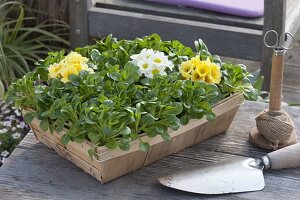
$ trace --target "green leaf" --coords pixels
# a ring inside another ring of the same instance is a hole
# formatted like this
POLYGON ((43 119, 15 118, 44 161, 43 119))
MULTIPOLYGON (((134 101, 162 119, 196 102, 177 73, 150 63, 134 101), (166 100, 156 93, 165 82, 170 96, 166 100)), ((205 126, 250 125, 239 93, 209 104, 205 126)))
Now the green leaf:
POLYGON ((113 73, 108 74, 109 77, 115 81, 120 81, 122 76, 121 75, 121 74, 117 72, 113 72, 113 73))
POLYGON ((157 131, 156 126, 151 126, 149 127, 144 130, 147 136, 150 137, 155 137, 158 133, 159 135, 158 129, 157 131))
POLYGON ((96 152, 95 148, 92 148, 88 150, 88 153, 91 159, 93 160, 93 158, 96 152))
POLYGON ((171 115, 169 114, 165 116, 166 117, 159 121, 160 125, 161 124, 171 128, 172 130, 176 130, 180 127, 181 123, 180 125, 180 121, 175 115, 171 115))
POLYGON ((49 122, 47 118, 45 119, 44 119, 41 121, 39 127, 40 125, 41 130, 46 131, 48 130, 49 126, 49 122))
POLYGON ((61 138, 61 142, 63 145, 67 145, 68 144, 70 140, 70 136, 68 134, 64 134, 61 138))
POLYGON ((82 143, 85 139, 85 135, 83 134, 80 135, 75 137, 74 136, 74 141, 78 143, 82 143))
POLYGON ((180 122, 183 126, 184 125, 188 124, 189 120, 189 119, 188 115, 183 115, 185 116, 180 117, 180 122))
POLYGON ((215 120, 216 116, 214 113, 209 113, 211 114, 206 115, 206 119, 209 121, 211 121, 215 120))
POLYGON ((51 134, 53 134, 54 130, 54 123, 50 123, 52 124, 49 124, 49 129, 51 134))
POLYGON ((149 149, 150 151, 150 144, 147 142, 140 142, 139 147, 142 151, 147 152, 149 149))
POLYGON ((173 103, 169 106, 168 106, 164 109, 163 110, 162 115, 167 115, 169 114, 178 115, 183 111, 183 107, 181 103, 177 102, 171 102, 173 103))
POLYGON ((160 134, 164 141, 170 141, 171 140, 171 136, 165 131, 166 132, 163 132, 160 134))
POLYGON ((78 75, 72 74, 70 75, 69 76, 69 81, 73 84, 71 85, 78 86, 79 86, 81 81, 81 79, 78 75))
POLYGON ((99 142, 102 136, 101 134, 94 132, 89 132, 88 134, 88 138, 89 138, 91 142, 95 144, 99 142))
POLYGON ((125 151, 130 149, 130 145, 131 139, 129 138, 121 138, 119 142, 118 141, 118 145, 121 150, 125 150, 125 151))
POLYGON ((28 124, 31 123, 34 118, 36 114, 36 112, 29 112, 25 114, 24 117, 24 122, 28 124))
POLYGON ((109 148, 113 149, 117 148, 118 144, 114 138, 106 140, 105 146, 107 146, 109 148))
POLYGON ((130 135, 131 133, 131 129, 127 126, 126 126, 118 133, 121 135, 130 135))
POLYGON ((141 119, 141 124, 147 126, 152 125, 155 121, 156 120, 158 119, 156 118, 152 115, 153 114, 148 113, 144 115, 143 115, 141 119))

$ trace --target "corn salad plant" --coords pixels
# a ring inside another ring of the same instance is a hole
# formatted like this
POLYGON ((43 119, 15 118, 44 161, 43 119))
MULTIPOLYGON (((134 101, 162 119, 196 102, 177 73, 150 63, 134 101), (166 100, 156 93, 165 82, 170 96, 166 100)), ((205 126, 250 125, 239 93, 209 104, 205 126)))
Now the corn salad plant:
MULTIPOLYGON (((126 150, 130 149, 130 141, 139 140, 141 149, 146 151, 150 148, 149 144, 141 139, 140 134, 144 133, 150 137, 160 136, 167 141, 171 139, 167 129, 177 130, 180 126, 188 123, 190 119, 200 119, 205 117, 209 120, 214 120, 215 115, 212 111, 212 106, 226 97, 238 92, 243 93, 247 99, 257 99, 257 91, 250 83, 249 77, 251 76, 243 65, 236 65, 222 62, 218 56, 210 54, 202 39, 195 42, 197 52, 193 52, 191 48, 185 46, 178 41, 164 41, 156 34, 132 40, 118 40, 110 35, 93 45, 78 48, 73 52, 66 54, 64 50, 49 53, 48 57, 36 63, 37 68, 12 84, 7 95, 7 99, 14 101, 16 107, 34 109, 24 116, 25 122, 30 123, 35 117, 41 121, 40 127, 43 131, 58 132, 66 131, 62 137, 62 143, 65 145, 71 141, 80 143, 87 139, 97 146, 104 146, 126 150)), ((88 153, 92 156, 95 149, 91 149, 88 153)))

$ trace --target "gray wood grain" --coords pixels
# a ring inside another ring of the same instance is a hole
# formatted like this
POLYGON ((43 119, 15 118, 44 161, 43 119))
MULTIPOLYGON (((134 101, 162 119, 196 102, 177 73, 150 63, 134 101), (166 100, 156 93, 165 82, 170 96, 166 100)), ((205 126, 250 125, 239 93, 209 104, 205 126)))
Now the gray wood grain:
POLYGON ((116 10, 120 10, 133 12, 137 13, 150 14, 160 16, 165 16, 180 19, 185 19, 204 22, 241 27, 254 29, 258 30, 262 30, 263 24, 263 17, 255 18, 246 18, 223 14, 216 12, 207 11, 202 9, 196 8, 164 4, 163 1, 156 3, 146 1, 142 0, 96 0, 95 7, 106 8, 116 10))
MULTIPOLYGON (((264 36, 266 32, 270 30, 275 30, 280 35, 284 32, 285 28, 286 6, 286 0, 265 0, 264 3, 265 8, 264 9, 264 19, 263 34, 264 36)), ((263 86, 263 90, 268 91, 270 90, 271 73, 272 59, 273 49, 267 47, 262 43, 261 68, 261 74, 264 76, 265 80, 263 86)), ((275 39, 274 40, 269 42, 273 43, 275 39)))
POLYGON ((100 38, 112 33, 118 38, 131 39, 155 33, 159 34, 164 40, 178 40, 187 45, 193 47, 194 45, 194 41, 200 38, 206 43, 212 53, 227 56, 236 57, 253 60, 259 60, 261 52, 261 41, 262 31, 252 29, 209 23, 159 16, 117 10, 102 8, 92 7, 89 12, 89 34, 93 37, 100 38))
MULTIPOLYGON (((189 199, 231 199, 242 200, 255 199, 259 200, 280 199, 299 199, 300 193, 299 187, 300 183, 300 168, 272 171, 265 172, 266 188, 262 191, 236 194, 212 196, 187 193, 170 189, 159 184, 155 177, 175 171, 179 169, 195 166, 199 166, 225 159, 242 156, 258 157, 269 152, 258 148, 250 144, 247 139, 251 128, 255 125, 255 116, 262 110, 267 108, 267 104, 252 102, 247 102, 241 108, 230 128, 227 133, 220 135, 180 152, 162 159, 148 166, 108 183, 102 185, 95 179, 78 168, 68 161, 62 158, 42 144, 35 141, 33 134, 29 134, 21 143, 8 159, 6 163, 0 168, 0 188, 1 200, 22 199, 36 200, 37 199, 90 199, 112 200, 117 199, 127 200, 138 199, 170 199, 174 200, 189 199)), ((300 108, 292 107, 284 107, 284 109, 292 115, 296 122, 296 129, 300 130, 300 108)))
POLYGON ((76 47, 80 47, 88 44, 89 43, 88 24, 88 12, 89 6, 90 8, 92 4, 92 0, 69 0, 69 13, 70 33, 70 45, 71 49, 75 49, 76 47))

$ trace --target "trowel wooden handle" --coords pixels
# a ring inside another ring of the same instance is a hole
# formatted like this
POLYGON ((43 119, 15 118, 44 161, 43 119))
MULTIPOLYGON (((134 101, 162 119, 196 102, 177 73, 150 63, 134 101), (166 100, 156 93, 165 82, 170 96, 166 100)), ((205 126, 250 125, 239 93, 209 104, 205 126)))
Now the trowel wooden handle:
POLYGON ((269 157, 270 165, 270 169, 279 169, 295 167, 299 167, 300 165, 300 143, 298 143, 278 150, 267 154, 268 159, 269 157))
POLYGON ((284 60, 284 55, 276 55, 274 54, 272 58, 271 80, 270 90, 270 94, 269 109, 271 111, 280 111, 281 107, 282 90, 283 80, 284 60))

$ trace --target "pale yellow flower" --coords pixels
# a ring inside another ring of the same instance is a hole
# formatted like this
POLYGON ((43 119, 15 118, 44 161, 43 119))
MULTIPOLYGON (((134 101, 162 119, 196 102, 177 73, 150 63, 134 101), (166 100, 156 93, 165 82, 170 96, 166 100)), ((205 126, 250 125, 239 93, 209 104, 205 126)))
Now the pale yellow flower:
POLYGON ((73 51, 71 52, 63 59, 67 62, 65 63, 72 64, 82 64, 80 65, 87 63, 88 59, 85 57, 84 57, 78 53, 77 52, 73 52, 73 51))
POLYGON ((201 81, 205 81, 205 77, 200 75, 197 71, 194 71, 191 76, 191 80, 194 82, 201 81))
POLYGON ((204 61, 200 60, 199 56, 195 56, 190 60, 183 63, 180 65, 179 70, 184 80, 185 79, 190 79, 194 82, 197 81, 204 81, 208 83, 213 83, 217 84, 220 83, 222 74, 221 75, 220 67, 216 64, 210 61, 209 57, 204 61))
POLYGON ((191 74, 189 73, 181 72, 182 78, 185 80, 189 80, 191 78, 191 74))
POLYGON ((68 79, 71 74, 77 74, 80 72, 76 69, 78 68, 72 67, 67 67, 63 69, 62 68, 61 74, 62 78, 61 81, 64 82, 64 83, 69 81, 69 79, 68 79))
POLYGON ((62 60, 57 64, 58 63, 56 63, 52 65, 48 68, 49 72, 49 78, 61 78, 61 81, 63 82, 67 82, 70 80, 68 79, 71 74, 78 74, 80 71, 85 70, 91 73, 94 73, 93 69, 89 68, 87 64, 88 60, 87 58, 82 56, 76 52, 71 52, 62 60))
POLYGON ((182 74, 185 73, 183 74, 188 74, 192 72, 194 64, 193 66, 193 64, 191 60, 184 62, 180 65, 179 70, 182 74))
POLYGON ((207 61, 202 61, 201 63, 196 66, 196 70, 201 76, 205 76, 210 73, 210 63, 205 62, 207 61))
POLYGON ((217 84, 220 83, 222 74, 221 75, 220 67, 213 63, 210 65, 210 69, 211 73, 210 74, 212 80, 213 78, 213 82, 217 84))
POLYGON ((199 55, 196 56, 192 58, 191 59, 192 64, 196 67, 196 66, 201 64, 202 60, 201 62, 199 55))
POLYGON ((205 77, 205 82, 208 83, 215 83, 213 77, 212 78, 211 74, 207 74, 205 77))
POLYGON ((59 77, 61 69, 61 66, 57 63, 53 63, 55 64, 50 65, 48 69, 49 71, 49 76, 50 78, 54 78, 59 77))

